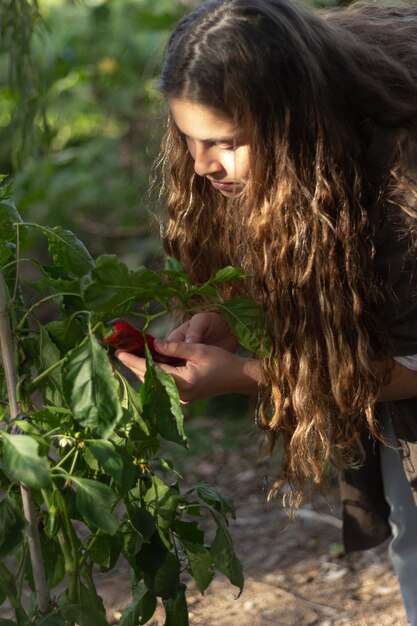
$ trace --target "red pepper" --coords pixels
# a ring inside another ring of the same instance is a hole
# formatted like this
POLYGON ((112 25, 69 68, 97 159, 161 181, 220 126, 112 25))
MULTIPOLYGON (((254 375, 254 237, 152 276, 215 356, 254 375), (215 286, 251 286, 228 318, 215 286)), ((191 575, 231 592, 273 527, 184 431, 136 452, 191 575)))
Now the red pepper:
POLYGON ((151 353, 153 361, 173 365, 183 365, 185 361, 177 358, 164 355, 156 351, 154 344, 155 338, 151 335, 138 330, 130 325, 126 322, 120 319, 116 319, 107 323, 111 326, 108 332, 103 337, 104 342, 118 350, 125 351, 140 357, 145 357, 145 341, 151 353))

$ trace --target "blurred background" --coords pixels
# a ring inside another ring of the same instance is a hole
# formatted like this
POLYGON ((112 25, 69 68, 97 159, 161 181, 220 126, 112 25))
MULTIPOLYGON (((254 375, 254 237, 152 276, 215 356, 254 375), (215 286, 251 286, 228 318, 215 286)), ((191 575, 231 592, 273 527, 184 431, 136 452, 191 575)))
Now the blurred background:
MULTIPOLYGON (((165 117, 165 105, 154 88, 168 35, 182 15, 202 2, 191 0, 0 0, 0 173, 13 175, 17 206, 24 219, 52 226, 60 225, 75 231, 94 255, 109 252, 117 253, 130 265, 147 264, 160 250, 158 227, 151 214, 158 208, 153 206, 148 195, 152 162, 157 154, 165 117)), ((309 0, 316 6, 332 6, 342 3, 332 0, 309 0)))

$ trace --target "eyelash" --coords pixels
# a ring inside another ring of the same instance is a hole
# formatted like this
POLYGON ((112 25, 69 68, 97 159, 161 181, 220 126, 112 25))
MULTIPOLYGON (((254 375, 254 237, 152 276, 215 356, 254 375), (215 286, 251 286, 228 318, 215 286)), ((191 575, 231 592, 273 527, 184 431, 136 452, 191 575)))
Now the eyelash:
MULTIPOLYGON (((228 152, 232 151, 232 152, 236 151, 239 146, 236 144, 225 145, 217 144, 213 144, 216 145, 220 152, 228 152)), ((188 143, 188 140, 186 136, 184 135, 183 134, 183 138, 189 149, 188 143)))
POLYGON ((220 146, 218 146, 218 147, 221 152, 227 152, 234 151, 238 148, 236 147, 238 146, 232 145, 224 147, 220 146))

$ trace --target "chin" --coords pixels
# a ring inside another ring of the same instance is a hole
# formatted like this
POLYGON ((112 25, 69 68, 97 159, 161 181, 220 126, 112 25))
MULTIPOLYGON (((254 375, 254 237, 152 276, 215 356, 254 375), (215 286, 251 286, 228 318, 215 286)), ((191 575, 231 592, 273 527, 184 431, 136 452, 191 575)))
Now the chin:
POLYGON ((244 191, 244 186, 242 185, 237 185, 237 186, 230 190, 231 191, 223 190, 219 190, 221 194, 225 197, 230 198, 235 197, 242 193, 243 189, 244 191))

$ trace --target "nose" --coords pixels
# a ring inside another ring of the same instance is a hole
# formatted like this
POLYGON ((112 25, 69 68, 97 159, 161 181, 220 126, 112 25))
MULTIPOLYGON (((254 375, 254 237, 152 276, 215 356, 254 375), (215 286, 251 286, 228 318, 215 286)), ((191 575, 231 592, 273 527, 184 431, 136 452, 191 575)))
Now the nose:
POLYGON ((203 147, 195 148, 194 161, 194 169, 196 174, 202 177, 220 172, 223 170, 223 166, 213 153, 210 148, 203 147))

